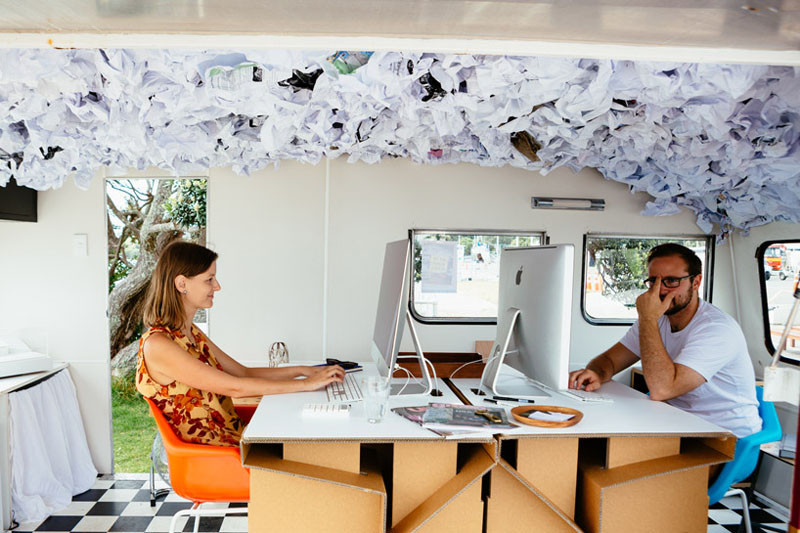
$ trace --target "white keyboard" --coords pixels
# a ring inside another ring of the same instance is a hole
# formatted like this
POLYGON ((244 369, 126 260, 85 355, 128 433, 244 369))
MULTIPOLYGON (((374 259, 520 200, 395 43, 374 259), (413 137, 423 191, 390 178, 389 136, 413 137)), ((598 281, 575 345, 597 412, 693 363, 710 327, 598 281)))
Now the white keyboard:
POLYGON ((574 389, 563 389, 559 391, 566 396, 579 401, 588 402, 598 402, 613 403, 613 399, 597 392, 574 389))
POLYGON ((350 413, 350 405, 344 404, 322 403, 320 404, 304 404, 302 412, 302 416, 312 418, 335 418, 339 419, 348 417, 350 413))
POLYGON ((348 403, 362 401, 362 395, 361 390, 356 378, 351 374, 345 374, 344 382, 333 382, 327 385, 325 390, 327 394, 328 402, 333 403, 348 403))

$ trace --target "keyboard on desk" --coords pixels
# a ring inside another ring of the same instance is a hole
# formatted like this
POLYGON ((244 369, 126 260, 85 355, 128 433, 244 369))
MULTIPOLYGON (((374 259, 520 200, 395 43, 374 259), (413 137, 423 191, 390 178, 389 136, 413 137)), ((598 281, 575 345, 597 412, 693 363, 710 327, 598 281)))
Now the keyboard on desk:
POLYGON ((361 401, 362 399, 361 389, 354 375, 347 373, 343 382, 333 382, 327 385, 325 390, 327 394, 328 402, 335 403, 347 403, 361 401))
POLYGON ((570 398, 585 402, 598 402, 613 403, 614 400, 597 392, 577 389, 563 389, 558 391, 570 398))

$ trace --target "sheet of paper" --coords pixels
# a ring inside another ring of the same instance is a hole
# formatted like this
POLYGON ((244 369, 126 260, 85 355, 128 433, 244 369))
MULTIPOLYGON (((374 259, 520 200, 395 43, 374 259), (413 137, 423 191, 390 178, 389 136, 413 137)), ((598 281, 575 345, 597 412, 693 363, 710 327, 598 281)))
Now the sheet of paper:
POLYGON ((548 411, 544 411, 534 410, 527 413, 529 419, 537 420, 542 421, 547 421, 560 422, 567 421, 574 418, 574 414, 561 413, 548 411))

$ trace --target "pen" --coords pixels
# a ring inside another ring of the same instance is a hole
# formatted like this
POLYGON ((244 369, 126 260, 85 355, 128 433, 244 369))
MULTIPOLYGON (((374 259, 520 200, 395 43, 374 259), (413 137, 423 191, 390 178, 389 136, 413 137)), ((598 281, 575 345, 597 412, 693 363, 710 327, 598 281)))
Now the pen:
MULTIPOLYGON (((521 403, 534 404, 536 401, 529 399, 521 399, 509 397, 493 395, 491 399, 496 400, 507 401, 521 403)), ((485 399, 488 401, 490 399, 485 399)))
POLYGON ((501 400, 497 400, 490 398, 484 398, 483 401, 494 404, 504 406, 508 406, 512 407, 516 405, 515 404, 510 402, 508 402, 501 400))
POLYGON ((363 367, 359 366, 345 371, 347 373, 351 373, 358 372, 363 370, 363 367))

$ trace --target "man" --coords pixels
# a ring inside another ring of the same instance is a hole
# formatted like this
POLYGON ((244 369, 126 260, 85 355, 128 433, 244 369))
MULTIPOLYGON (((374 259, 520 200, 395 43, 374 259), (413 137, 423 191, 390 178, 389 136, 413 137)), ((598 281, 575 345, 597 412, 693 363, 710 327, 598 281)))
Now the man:
POLYGON ((758 415, 754 373, 743 333, 734 319, 719 309, 699 298, 698 291, 702 278, 700 259, 689 249, 674 242, 653 247, 648 256, 649 278, 645 281, 649 289, 636 299, 638 319, 619 342, 595 358, 583 369, 569 373, 569 388, 595 390, 617 373, 641 359, 644 376, 652 399, 666 402, 725 428, 741 438, 761 430, 761 421, 758 415))

